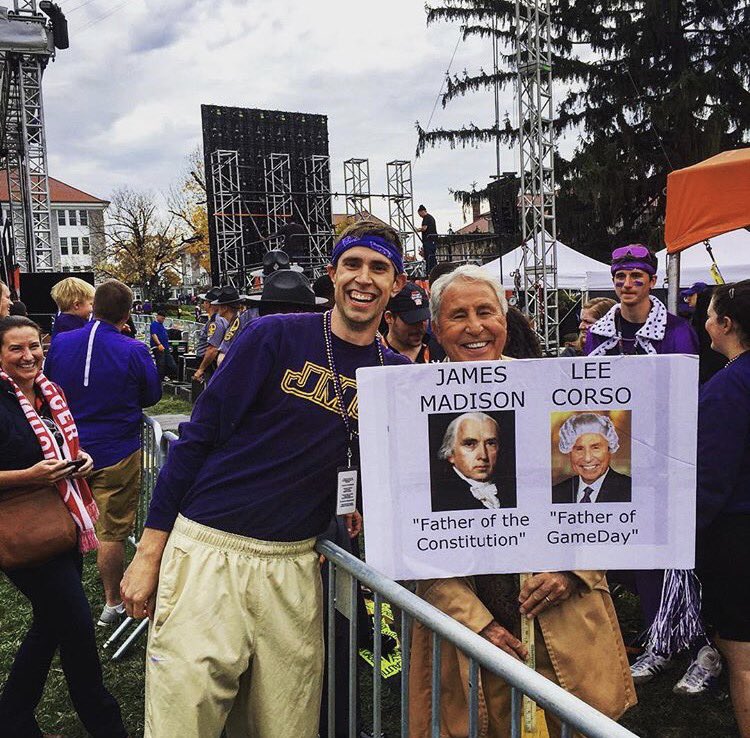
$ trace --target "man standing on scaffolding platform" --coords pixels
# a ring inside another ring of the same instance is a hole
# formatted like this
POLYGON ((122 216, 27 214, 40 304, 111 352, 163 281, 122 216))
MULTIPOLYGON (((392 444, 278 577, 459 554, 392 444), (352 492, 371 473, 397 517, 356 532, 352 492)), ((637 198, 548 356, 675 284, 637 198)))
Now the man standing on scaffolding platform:
POLYGON ((422 219, 421 227, 418 229, 422 235, 422 252, 425 260, 426 276, 428 276, 437 263, 436 251, 437 249, 437 230, 435 218, 429 213, 424 205, 419 205, 417 213, 422 219))
MULTIPOLYGON (((386 303, 405 285, 400 238, 392 228, 362 220, 346 230, 334 249, 328 271, 335 288, 335 307, 325 314, 270 315, 256 320, 245 329, 196 404, 190 421, 183 424, 155 487, 144 534, 122 584, 123 599, 131 616, 152 618, 146 664, 146 738, 196 738, 219 735, 225 726, 229 738, 313 738, 317 735, 323 661, 321 579, 314 539, 326 530, 336 511, 336 491, 340 481, 350 477, 358 456, 356 368, 409 362, 381 345, 375 335, 386 303)), ((348 516, 347 525, 356 531, 362 520, 357 513, 348 516)))

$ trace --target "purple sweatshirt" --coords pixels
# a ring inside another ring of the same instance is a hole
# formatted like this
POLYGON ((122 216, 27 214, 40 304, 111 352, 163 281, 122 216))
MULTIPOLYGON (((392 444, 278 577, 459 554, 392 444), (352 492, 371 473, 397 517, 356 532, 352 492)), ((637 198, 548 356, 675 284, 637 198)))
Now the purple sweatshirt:
MULTIPOLYGON (((291 541, 306 539, 324 533, 335 512, 336 468, 346 463, 347 438, 326 357, 322 314, 271 315, 253 321, 234 339, 232 348, 195 404, 190 421, 180 425, 180 439, 174 442, 156 483, 146 527, 171 531, 178 513, 192 520, 219 530, 264 540, 291 541)), ((357 346, 333 336, 334 362, 341 378, 344 401, 351 419, 357 419, 356 371, 360 367, 379 365, 375 345, 357 346)), ((410 363, 408 359, 383 348, 385 364, 410 363)))
POLYGON ((710 524, 717 516, 730 514, 750 514, 750 352, 746 352, 717 373, 701 387, 698 418, 697 517, 697 526, 699 530, 710 524))
POLYGON ((86 326, 89 320, 69 313, 62 312, 55 316, 52 333, 52 340, 61 333, 78 329, 86 326))

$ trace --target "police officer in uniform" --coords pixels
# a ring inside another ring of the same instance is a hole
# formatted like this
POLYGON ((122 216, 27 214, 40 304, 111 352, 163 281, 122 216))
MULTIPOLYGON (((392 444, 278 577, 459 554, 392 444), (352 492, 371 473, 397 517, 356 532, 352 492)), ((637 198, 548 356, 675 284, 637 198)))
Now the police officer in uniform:
POLYGON ((218 307, 212 303, 219 297, 222 288, 213 287, 205 293, 199 296, 203 302, 209 318, 198 337, 197 353, 201 361, 199 367, 193 375, 193 379, 198 382, 208 381, 216 367, 216 360, 227 326, 227 321, 219 315, 218 307))

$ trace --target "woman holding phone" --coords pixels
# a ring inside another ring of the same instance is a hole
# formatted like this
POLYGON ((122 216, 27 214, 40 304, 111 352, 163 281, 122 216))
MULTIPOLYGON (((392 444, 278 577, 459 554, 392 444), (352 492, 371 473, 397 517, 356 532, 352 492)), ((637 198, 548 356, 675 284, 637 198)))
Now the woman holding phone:
POLYGON ((33 614, 31 626, 18 651, 0 697, 0 725, 6 738, 39 738, 46 735, 39 729, 34 713, 41 698, 54 653, 59 647, 61 663, 73 705, 87 731, 95 738, 125 738, 126 734, 118 704, 104 686, 94 633, 94 625, 82 583, 82 553, 98 546, 93 526, 98 511, 85 481, 93 466, 92 458, 78 447, 77 431, 62 392, 42 374, 43 353, 40 327, 26 317, 12 316, 0 319, 0 504, 4 493, 30 487, 49 487, 57 490, 76 527, 78 545, 40 564, 5 571, 6 576, 31 603, 33 614))

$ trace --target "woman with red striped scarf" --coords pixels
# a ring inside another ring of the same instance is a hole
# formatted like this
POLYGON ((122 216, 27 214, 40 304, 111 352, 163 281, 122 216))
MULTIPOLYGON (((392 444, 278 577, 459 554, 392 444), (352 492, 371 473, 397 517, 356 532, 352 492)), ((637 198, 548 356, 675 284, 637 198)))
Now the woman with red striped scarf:
POLYGON ((72 703, 87 731, 95 738, 125 738, 126 734, 117 702, 104 686, 91 613, 81 581, 82 553, 96 548, 98 544, 93 528, 98 512, 85 479, 93 467, 92 458, 79 448, 77 430, 62 392, 42 374, 43 353, 39 326, 27 318, 14 316, 0 319, 0 499, 5 489, 29 486, 51 485, 56 488, 78 530, 76 547, 40 565, 6 571, 6 575, 31 603, 33 614, 31 626, 18 651, 0 698, 0 731, 6 738, 40 738, 44 736, 35 719, 34 712, 41 698, 53 656, 58 648, 72 703))

